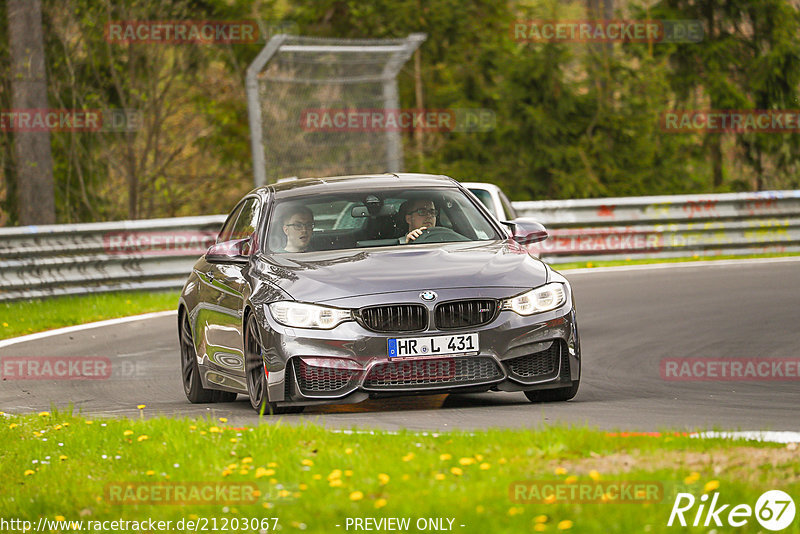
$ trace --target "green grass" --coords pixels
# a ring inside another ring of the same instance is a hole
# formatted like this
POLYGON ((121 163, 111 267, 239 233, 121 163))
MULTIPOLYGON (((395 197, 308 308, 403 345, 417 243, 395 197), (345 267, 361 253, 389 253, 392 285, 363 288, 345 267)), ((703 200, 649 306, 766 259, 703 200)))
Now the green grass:
POLYGON ((680 263, 702 261, 727 260, 732 259, 750 259, 800 256, 800 253, 769 253, 767 254, 737 255, 705 256, 700 256, 673 258, 653 259, 608 260, 604 260, 580 262, 571 262, 559 263, 551 262, 549 263, 555 270, 565 270, 581 268, 606 267, 668 263, 680 263))
POLYGON ((61 327, 150 312, 177 309, 179 292, 120 292, 75 296, 68 296, 0 303, 0 340, 13 337, 61 327))
MULTIPOLYGON (((373 431, 358 433, 332 432, 314 424, 286 425, 277 420, 249 428, 231 428, 224 420, 172 419, 168 418, 89 420, 66 413, 0 417, 0 465, 4 474, 0 517, 36 520, 40 517, 74 520, 172 520, 204 518, 218 520, 277 517, 284 532, 344 532, 347 517, 411 517, 450 517, 455 532, 533 532, 538 523, 545 532, 590 532, 706 532, 709 528, 666 527, 676 487, 699 496, 717 491, 721 503, 754 504, 761 493, 776 488, 800 498, 800 455, 788 446, 697 439, 671 434, 658 437, 617 437, 585 428, 549 427, 540 430, 427 433, 373 431), (561 484, 571 483, 583 484, 597 478, 606 483, 613 480, 651 481, 663 484, 668 494, 654 504, 631 503, 515 502, 509 493, 510 484, 520 481, 546 481, 561 484), (170 502, 117 504, 112 493, 128 484, 161 482, 247 485, 257 488, 253 503, 239 504, 211 500, 182 506, 170 502)), ((760 530, 752 517, 746 526, 735 531, 746 533, 760 530)), ((800 533, 797 521, 782 533, 800 533)), ((686 517, 692 522, 697 506, 686 517)))

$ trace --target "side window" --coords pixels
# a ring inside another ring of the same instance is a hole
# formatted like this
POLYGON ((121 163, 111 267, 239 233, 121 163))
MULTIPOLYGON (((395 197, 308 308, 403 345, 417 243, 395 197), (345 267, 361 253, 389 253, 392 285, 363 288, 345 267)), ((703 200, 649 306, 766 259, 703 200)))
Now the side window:
POLYGON ((244 205, 243 203, 237 206, 225 222, 217 238, 216 243, 219 243, 231 240, 232 239, 231 235, 233 234, 233 228, 244 205))
POLYGON ((260 202, 257 198, 250 198, 243 203, 240 213, 233 227, 231 239, 244 239, 249 237, 255 232, 258 222, 260 202))
POLYGON ((502 206, 507 218, 504 220, 511 221, 517 218, 516 212, 508 199, 502 191, 499 194, 502 206))

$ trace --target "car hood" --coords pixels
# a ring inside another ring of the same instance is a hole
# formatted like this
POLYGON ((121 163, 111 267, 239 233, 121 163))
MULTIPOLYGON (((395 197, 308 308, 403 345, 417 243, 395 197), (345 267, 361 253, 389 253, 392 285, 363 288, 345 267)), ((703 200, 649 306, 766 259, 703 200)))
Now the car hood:
POLYGON ((298 301, 318 302, 347 297, 402 291, 472 287, 504 287, 527 289, 547 283, 547 267, 540 261, 530 256, 525 248, 512 241, 498 241, 387 247, 358 250, 347 250, 264 256, 259 261, 258 271, 298 301))

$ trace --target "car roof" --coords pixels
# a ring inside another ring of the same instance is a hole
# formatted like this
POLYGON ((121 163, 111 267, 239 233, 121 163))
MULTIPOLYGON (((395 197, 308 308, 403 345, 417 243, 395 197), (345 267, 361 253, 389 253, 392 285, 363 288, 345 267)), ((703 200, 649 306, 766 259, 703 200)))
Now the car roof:
POLYGON ((304 196, 310 193, 316 194, 358 191, 362 191, 370 188, 383 189, 401 187, 457 187, 457 182, 451 178, 443 175, 439 175, 408 173, 386 173, 384 174, 372 174, 309 178, 282 181, 265 187, 275 193, 276 198, 288 198, 296 196, 304 196))

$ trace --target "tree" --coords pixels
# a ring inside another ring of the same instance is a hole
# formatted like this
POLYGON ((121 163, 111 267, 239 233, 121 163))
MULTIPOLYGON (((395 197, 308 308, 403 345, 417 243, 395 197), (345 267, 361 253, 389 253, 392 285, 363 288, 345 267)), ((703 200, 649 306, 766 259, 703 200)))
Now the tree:
MULTIPOLYGON (((11 72, 12 110, 48 109, 46 70, 43 38, 41 4, 40 0, 7 0, 7 14, 11 72)), ((21 224, 26 225, 55 223, 55 203, 53 170, 49 131, 14 131, 14 153, 18 202, 18 219, 21 224)))

